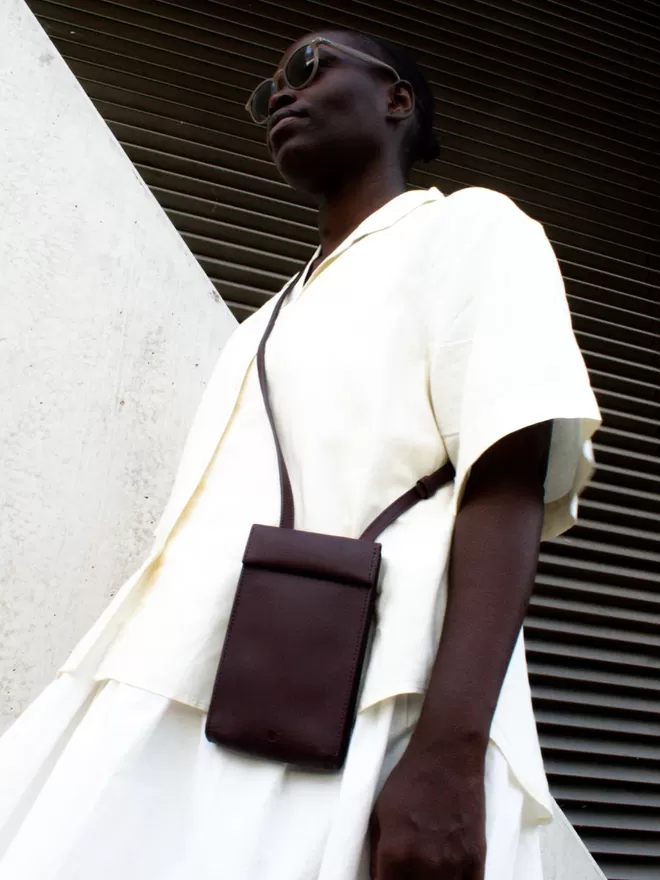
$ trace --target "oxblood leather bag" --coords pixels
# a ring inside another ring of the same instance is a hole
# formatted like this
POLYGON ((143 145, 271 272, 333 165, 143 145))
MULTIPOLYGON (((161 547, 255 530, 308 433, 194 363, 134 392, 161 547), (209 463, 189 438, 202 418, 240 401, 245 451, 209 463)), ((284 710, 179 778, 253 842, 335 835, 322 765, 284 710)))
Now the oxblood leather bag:
POLYGON ((382 547, 374 539, 400 515, 453 479, 454 471, 450 462, 423 479, 384 510, 357 539, 295 530, 293 495, 270 404, 265 367, 265 346, 282 306, 297 280, 296 276, 277 303, 256 354, 258 375, 277 454, 281 491, 281 526, 253 525, 245 550, 242 569, 215 682, 206 725, 207 738, 216 743, 255 755, 318 770, 339 770, 343 765, 354 720, 357 697, 373 617, 382 547))

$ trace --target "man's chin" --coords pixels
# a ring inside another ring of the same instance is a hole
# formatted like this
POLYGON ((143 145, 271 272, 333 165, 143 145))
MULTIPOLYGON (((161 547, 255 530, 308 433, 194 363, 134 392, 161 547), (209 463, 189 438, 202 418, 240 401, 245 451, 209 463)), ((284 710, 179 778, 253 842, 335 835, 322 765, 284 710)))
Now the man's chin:
POLYGON ((294 137, 282 144, 273 157, 276 166, 283 179, 295 190, 312 194, 320 192, 324 189, 323 183, 327 178, 327 162, 321 155, 321 151, 313 145, 307 144, 300 138, 294 137))

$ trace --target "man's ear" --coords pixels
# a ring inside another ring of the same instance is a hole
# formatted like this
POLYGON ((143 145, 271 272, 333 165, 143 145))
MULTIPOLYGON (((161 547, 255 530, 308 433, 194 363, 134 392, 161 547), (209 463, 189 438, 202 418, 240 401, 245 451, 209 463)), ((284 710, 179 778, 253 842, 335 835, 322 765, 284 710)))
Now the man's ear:
POLYGON ((390 118, 403 119, 407 118, 413 114, 415 109, 415 98, 414 91, 411 84, 405 80, 401 80, 391 86, 389 90, 389 100, 388 115, 390 118))

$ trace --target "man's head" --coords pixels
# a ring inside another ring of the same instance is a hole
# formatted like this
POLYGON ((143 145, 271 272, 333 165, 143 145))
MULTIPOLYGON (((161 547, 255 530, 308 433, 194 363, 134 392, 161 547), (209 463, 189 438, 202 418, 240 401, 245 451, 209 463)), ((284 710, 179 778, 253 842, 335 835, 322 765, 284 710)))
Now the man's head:
POLYGON ((281 59, 274 86, 265 85, 252 106, 260 117, 267 116, 268 145, 274 160, 283 177, 293 186, 317 194, 326 193, 347 180, 354 179, 372 165, 401 169, 405 177, 414 161, 429 161, 438 155, 438 147, 433 132, 433 98, 428 82, 408 52, 383 40, 351 31, 325 30, 302 38, 292 45, 281 59))

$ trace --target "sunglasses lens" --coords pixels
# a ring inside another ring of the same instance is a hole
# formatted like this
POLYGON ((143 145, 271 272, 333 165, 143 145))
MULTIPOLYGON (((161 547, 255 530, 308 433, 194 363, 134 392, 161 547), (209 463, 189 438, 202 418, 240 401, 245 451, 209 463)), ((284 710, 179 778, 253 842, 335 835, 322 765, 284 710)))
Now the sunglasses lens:
POLYGON ((274 84, 272 80, 266 80, 259 85, 252 94, 251 101, 251 110, 253 118, 259 123, 264 122, 268 119, 269 113, 269 101, 275 89, 274 84))
POLYGON ((301 47, 294 52, 289 59, 286 65, 285 72, 286 78, 292 88, 297 89, 303 87, 312 77, 314 70, 314 52, 312 47, 308 45, 301 47))

